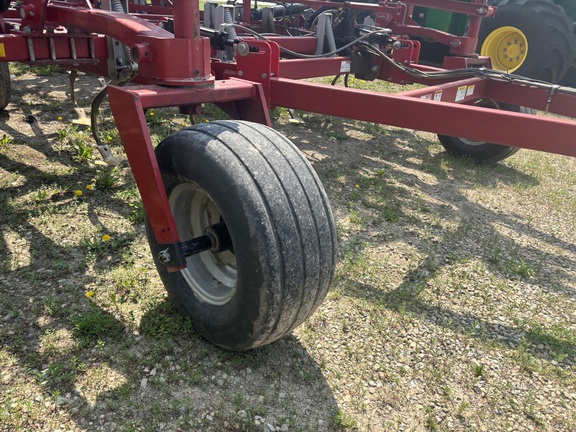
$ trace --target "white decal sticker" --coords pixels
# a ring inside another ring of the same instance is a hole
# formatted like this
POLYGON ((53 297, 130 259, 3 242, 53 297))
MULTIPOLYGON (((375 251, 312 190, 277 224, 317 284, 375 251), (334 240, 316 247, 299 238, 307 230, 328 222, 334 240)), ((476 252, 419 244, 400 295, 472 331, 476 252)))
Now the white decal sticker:
POLYGON ((437 101, 441 101, 442 99, 442 95, 443 91, 441 90, 436 90, 434 94, 434 100, 437 101))
POLYGON ((466 95, 467 97, 473 95, 475 89, 475 85, 469 85, 467 88, 466 95))
POLYGON ((457 102, 464 100, 466 95, 467 86, 461 86, 459 87, 458 87, 455 100, 457 102))
POLYGON ((427 100, 432 100, 432 95, 428 94, 429 95, 424 95, 419 98, 427 100))
POLYGON ((349 73, 351 70, 351 61, 343 61, 341 62, 340 71, 342 73, 349 73))

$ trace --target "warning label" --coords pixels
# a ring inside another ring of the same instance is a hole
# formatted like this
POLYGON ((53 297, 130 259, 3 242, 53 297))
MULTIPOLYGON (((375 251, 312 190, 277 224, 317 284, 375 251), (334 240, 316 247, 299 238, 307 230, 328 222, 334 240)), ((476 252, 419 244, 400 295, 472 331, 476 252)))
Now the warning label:
POLYGON ((461 101, 465 99, 467 90, 467 86, 459 86, 457 90, 455 101, 457 102, 461 101))
POLYGON ((467 97, 473 95, 475 89, 475 85, 470 85, 467 87, 466 94, 467 97))
POLYGON ((434 94, 434 100, 437 101, 441 101, 442 99, 442 95, 443 91, 441 90, 436 90, 434 94))
POLYGON ((5 57, 6 57, 6 55, 4 43, 0 43, 0 58, 5 57))
POLYGON ((351 70, 351 61, 343 61, 341 62, 340 71, 342 73, 349 73, 351 70))

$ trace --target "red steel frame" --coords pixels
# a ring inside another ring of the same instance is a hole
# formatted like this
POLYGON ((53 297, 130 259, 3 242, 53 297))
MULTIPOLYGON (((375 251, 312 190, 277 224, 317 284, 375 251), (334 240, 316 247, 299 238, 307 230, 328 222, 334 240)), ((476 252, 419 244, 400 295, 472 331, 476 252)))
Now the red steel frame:
MULTIPOLYGON (((234 117, 270 125, 269 106, 280 106, 507 145, 576 156, 576 121, 487 109, 473 105, 474 101, 484 98, 520 105, 576 118, 576 95, 564 93, 553 94, 545 89, 479 77, 456 81, 418 80, 428 87, 396 94, 388 94, 309 83, 300 78, 336 75, 350 66, 350 57, 335 57, 316 59, 280 59, 280 46, 310 54, 316 49, 316 39, 312 37, 274 37, 267 41, 244 39, 255 51, 245 56, 238 55, 236 63, 224 63, 211 59, 209 40, 200 36, 200 13, 198 0, 175 0, 168 9, 155 2, 150 5, 132 5, 130 9, 158 15, 145 15, 146 19, 131 15, 94 9, 90 3, 79 0, 56 2, 49 0, 25 0, 17 13, 8 10, 0 20, 0 61, 20 61, 36 64, 59 64, 70 68, 107 76, 108 47, 106 35, 128 45, 138 62, 138 74, 133 80, 138 86, 109 86, 109 102, 157 241, 161 244, 178 245, 180 241, 163 184, 144 114, 147 108, 179 105, 182 112, 195 112, 196 107, 206 102, 216 103, 234 117), (174 15, 174 35, 156 25, 165 15, 174 15), (67 32, 62 27, 74 27, 74 32, 67 32), (22 23, 19 31, 12 25, 22 23)), ((454 54, 461 54, 451 59, 453 67, 465 67, 470 63, 489 64, 489 59, 478 58, 474 51, 480 19, 495 12, 481 0, 464 3, 447 0, 411 0, 406 13, 398 22, 398 3, 383 1, 379 4, 349 3, 345 4, 308 0, 307 4, 372 9, 376 12, 379 24, 388 26, 398 33, 437 37, 448 42, 454 54), (419 27, 406 17, 415 4, 466 13, 472 17, 467 36, 458 37, 419 27)), ((407 83, 416 81, 413 77, 374 56, 375 78, 407 83)), ((406 40, 407 51, 400 49, 393 54, 396 59, 422 70, 434 69, 416 64, 417 45, 406 40)), ((182 255, 170 264, 169 270, 178 270, 186 265, 182 255)), ((250 2, 244 0, 244 16, 249 17, 250 2)))

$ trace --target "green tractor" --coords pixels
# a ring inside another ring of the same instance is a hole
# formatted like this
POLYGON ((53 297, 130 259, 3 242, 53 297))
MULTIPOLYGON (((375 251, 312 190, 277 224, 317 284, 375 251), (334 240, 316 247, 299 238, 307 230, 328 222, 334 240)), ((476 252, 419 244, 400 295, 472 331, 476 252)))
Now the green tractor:
MULTIPOLYGON (((512 73, 563 85, 576 87, 576 62, 575 58, 576 42, 576 0, 490 0, 489 4, 498 8, 494 17, 484 19, 481 25, 477 50, 479 54, 492 57, 493 68, 512 73)), ((420 7, 416 7, 412 16, 420 25, 434 28, 458 35, 464 35, 469 20, 465 15, 420 7)), ((436 44, 423 42, 424 58, 433 61, 438 61, 443 49, 436 44)))

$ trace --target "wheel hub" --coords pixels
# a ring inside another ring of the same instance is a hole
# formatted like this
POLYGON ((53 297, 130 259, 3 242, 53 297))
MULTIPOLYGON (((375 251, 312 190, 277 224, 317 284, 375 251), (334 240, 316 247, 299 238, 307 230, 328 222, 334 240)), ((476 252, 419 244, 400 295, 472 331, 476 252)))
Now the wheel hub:
POLYGON ((490 56, 495 69, 513 72, 520 68, 527 56, 528 52, 528 42, 526 37, 522 31, 515 27, 509 26, 505 26, 496 29, 488 35, 481 47, 481 55, 490 56))
POLYGON ((226 235, 220 228, 224 226, 220 212, 210 196, 203 190, 193 183, 181 183, 172 190, 169 196, 169 202, 181 240, 185 242, 206 236, 210 239, 210 248, 203 248, 204 251, 187 257, 186 261, 187 267, 181 270, 181 274, 196 296, 207 304, 222 305, 228 302, 233 296, 236 290, 237 267, 235 254, 230 250, 232 246, 223 247, 222 242, 227 243, 226 235))

